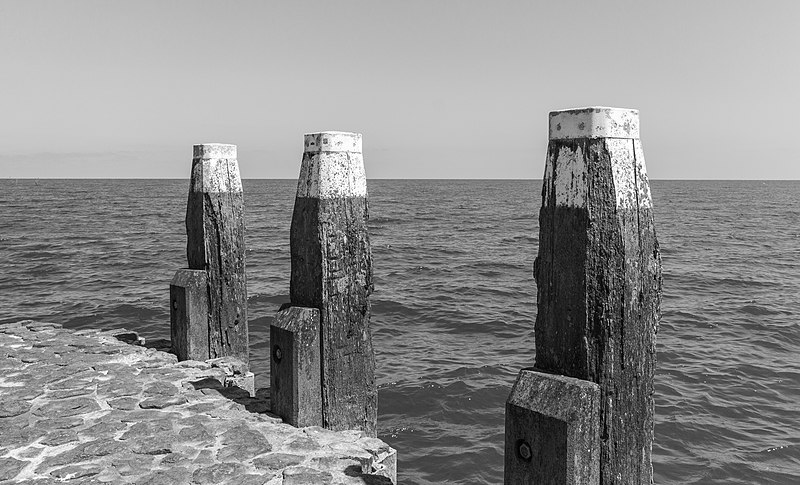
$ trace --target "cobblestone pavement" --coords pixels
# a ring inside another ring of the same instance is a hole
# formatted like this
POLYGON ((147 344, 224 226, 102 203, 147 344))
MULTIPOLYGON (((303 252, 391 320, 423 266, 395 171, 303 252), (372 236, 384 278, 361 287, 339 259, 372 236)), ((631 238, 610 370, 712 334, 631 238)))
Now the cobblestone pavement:
POLYGON ((0 483, 60 483, 210 484, 214 483, 257 484, 391 484, 396 467, 396 453, 380 440, 363 436, 359 431, 334 432, 318 428, 293 428, 269 413, 268 391, 258 391, 255 397, 236 387, 226 387, 238 371, 228 364, 191 361, 178 363, 173 354, 135 344, 144 342, 135 333, 123 330, 66 330, 56 324, 25 321, 0 326, 0 483))

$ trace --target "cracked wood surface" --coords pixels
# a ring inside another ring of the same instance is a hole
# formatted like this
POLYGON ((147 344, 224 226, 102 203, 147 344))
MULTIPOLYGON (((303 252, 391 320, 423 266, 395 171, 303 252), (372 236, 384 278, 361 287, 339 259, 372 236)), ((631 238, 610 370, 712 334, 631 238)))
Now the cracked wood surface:
POLYGON ((373 290, 372 260, 368 229, 368 208, 366 179, 361 151, 361 135, 356 133, 324 132, 304 136, 304 149, 290 233, 291 263, 290 299, 293 306, 316 308, 320 310, 320 330, 323 427, 334 429, 362 429, 374 437, 377 425, 377 388, 375 380, 375 361, 370 324, 370 295, 373 290))
POLYGON ((651 453, 653 438, 653 381, 656 362, 655 347, 662 291, 661 260, 641 145, 638 139, 584 138, 550 140, 540 214, 540 243, 534 271, 538 290, 538 312, 535 326, 536 368, 599 383, 601 391, 601 483, 652 483, 651 453))
POLYGON ((249 344, 245 263, 245 243, 244 202, 235 145, 210 144, 195 146, 186 217, 188 268, 207 271, 209 322, 209 358, 234 356, 249 364, 249 344))

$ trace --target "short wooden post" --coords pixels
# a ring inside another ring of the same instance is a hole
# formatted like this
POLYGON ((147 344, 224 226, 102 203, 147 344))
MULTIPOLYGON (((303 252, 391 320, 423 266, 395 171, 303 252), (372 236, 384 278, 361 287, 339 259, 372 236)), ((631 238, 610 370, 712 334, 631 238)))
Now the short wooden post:
POLYGON ((505 484, 532 484, 551 483, 555 484, 584 485, 599 483, 599 414, 600 394, 599 385, 589 381, 525 369, 520 372, 506 405, 505 484))
POLYGON ((242 186, 238 167, 236 146, 223 144, 195 144, 186 217, 187 239, 187 256, 189 269, 206 271, 208 300, 208 319, 206 325, 208 333, 208 358, 235 357, 248 366, 249 362, 244 230, 242 186))
POLYGON ((287 423, 297 427, 322 426, 321 363, 319 334, 320 328, 320 314, 318 308, 290 307, 278 311, 270 330, 271 358, 271 391, 270 395, 272 412, 283 418, 287 423))
POLYGON ((206 271, 182 269, 177 271, 170 285, 170 296, 171 338, 172 352, 176 354, 179 360, 193 360, 204 361, 209 359, 208 330, 208 293, 206 271))
POLYGON ((320 309, 322 373, 322 400, 323 426, 330 429, 361 429, 374 437, 376 433, 377 407, 377 390, 374 376, 375 364, 370 327, 370 307, 369 296, 373 289, 371 252, 367 227, 368 211, 366 180, 362 155, 362 139, 359 133, 323 132, 305 135, 304 150, 291 228, 291 273, 290 296, 292 305, 320 309))
POLYGON ((550 139, 542 192, 539 252, 534 269, 538 290, 538 312, 535 327, 536 367, 544 371, 596 382, 600 389, 600 483, 652 483, 651 451, 653 439, 653 381, 655 365, 655 338, 660 314, 661 288, 661 262, 654 226, 651 197, 639 135, 639 119, 637 110, 610 108, 585 108, 550 113, 550 139))

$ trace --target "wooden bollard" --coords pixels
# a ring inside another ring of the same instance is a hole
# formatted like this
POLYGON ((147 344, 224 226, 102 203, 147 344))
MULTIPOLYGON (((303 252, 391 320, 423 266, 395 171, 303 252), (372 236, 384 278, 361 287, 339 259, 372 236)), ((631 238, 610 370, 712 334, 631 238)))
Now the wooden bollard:
POLYGON ((655 233, 651 197, 639 135, 639 111, 613 108, 584 108, 550 113, 550 138, 542 192, 539 250, 534 269, 538 292, 538 312, 535 327, 536 367, 544 371, 596 382, 600 388, 600 482, 605 483, 652 483, 651 451, 653 439, 655 340, 660 313, 661 290, 661 260, 655 233))
POLYGON ((279 310, 270 329, 271 359, 271 394, 272 412, 283 418, 288 423, 297 427, 322 426, 321 366, 320 345, 320 314, 318 308, 290 307, 279 310))
POLYGON ((324 132, 305 135, 304 150, 290 234, 291 264, 290 300, 292 305, 320 309, 322 373, 322 404, 323 426, 333 430, 360 429, 373 436, 376 432, 377 408, 377 390, 374 377, 375 365, 370 326, 370 307, 369 296, 373 289, 371 253, 367 225, 368 217, 367 189, 362 154, 362 139, 359 133, 324 132))
POLYGON ((191 360, 204 361, 209 359, 208 330, 208 293, 206 272, 202 270, 181 269, 177 271, 170 285, 170 295, 171 339, 172 351, 177 355, 179 360, 191 360))
POLYGON ((208 358, 235 357, 249 366, 249 338, 248 334, 243 205, 243 194, 237 159, 237 149, 235 145, 219 144, 201 144, 194 146, 191 178, 186 217, 187 239, 187 256, 189 269, 206 271, 208 294, 208 358))
POLYGON ((579 485, 599 484, 599 415, 600 393, 599 386, 593 382, 568 377, 537 372, 531 369, 525 369, 520 372, 506 405, 505 464, 505 484, 538 484, 545 483, 579 485))

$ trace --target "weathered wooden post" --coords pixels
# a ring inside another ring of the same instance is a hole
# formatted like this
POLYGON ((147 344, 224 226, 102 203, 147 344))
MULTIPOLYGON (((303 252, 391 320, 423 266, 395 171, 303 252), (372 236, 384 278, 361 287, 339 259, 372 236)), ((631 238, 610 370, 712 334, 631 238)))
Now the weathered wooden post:
POLYGON ((374 377, 375 365, 370 326, 370 295, 373 289, 371 253, 367 226, 368 216, 367 188, 362 155, 362 139, 359 133, 323 132, 305 135, 304 150, 290 234, 291 260, 290 300, 292 306, 318 309, 320 314, 322 417, 323 426, 333 430, 360 429, 375 437, 377 414, 377 390, 374 377))
MULTIPOLYGON (((535 326, 536 368, 541 371, 594 382, 599 386, 600 483, 652 483, 651 453, 653 437, 653 382, 655 363, 655 340, 660 312, 661 290, 661 261, 654 226, 651 197, 639 135, 638 111, 613 108, 584 108, 550 113, 550 139, 542 192, 539 252, 534 269, 538 290, 538 312, 535 326)), ((506 465, 506 483, 519 483, 506 465)), ((507 417, 507 431, 517 425, 507 417)), ((506 448, 507 465, 511 450, 506 448)))
POLYGON ((171 284, 172 333, 174 349, 181 359, 207 360, 211 358, 234 357, 248 367, 249 359, 243 206, 243 195, 235 145, 219 144, 194 145, 191 177, 186 216, 188 270, 180 270, 171 284), (200 313, 204 296, 208 314, 204 320, 200 313), (198 343, 206 331, 206 346, 203 350, 198 343), (181 310, 187 307, 186 301, 194 302, 194 311, 181 310), (187 353, 180 349, 196 349, 187 353), (199 276, 196 272, 206 273, 199 276))

